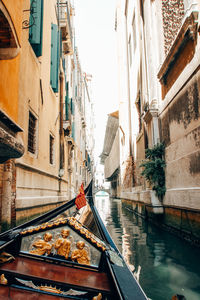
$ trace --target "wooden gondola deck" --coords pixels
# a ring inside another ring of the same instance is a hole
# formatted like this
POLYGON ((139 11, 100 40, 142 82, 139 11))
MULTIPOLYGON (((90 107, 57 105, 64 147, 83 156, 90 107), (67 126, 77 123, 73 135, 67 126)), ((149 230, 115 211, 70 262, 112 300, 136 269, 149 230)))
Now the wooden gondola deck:
MULTIPOLYGON (((63 297, 58 295, 57 296, 49 295, 45 294, 45 298, 44 299, 44 294, 40 294, 35 292, 23 290, 20 290, 16 288, 4 286, 1 286, 0 289, 0 299, 3 300, 45 300, 58 300, 58 298, 63 299, 63 297)), ((65 297, 66 300, 71 300, 71 298, 67 298, 65 297)))
POLYGON ((52 264, 47 262, 43 262, 27 258, 21 257, 17 257, 14 261, 6 264, 0 267, 0 271, 3 272, 13 274, 17 277, 17 275, 28 277, 31 279, 29 280, 43 278, 46 282, 53 283, 61 283, 69 285, 75 288, 77 287, 90 290, 94 290, 104 292, 111 292, 111 289, 108 278, 106 273, 82 269, 77 270, 76 268, 69 267, 52 264))
POLYGON ((0 300, 54 300, 63 298, 67 299, 86 300, 130 300, 134 299, 141 300, 147 300, 145 295, 140 286, 127 266, 122 256, 114 243, 100 217, 94 205, 92 195, 92 181, 85 191, 81 188, 78 196, 59 207, 32 220, 18 226, 4 233, 0 234, 0 300), (88 197, 86 202, 85 195, 88 197))

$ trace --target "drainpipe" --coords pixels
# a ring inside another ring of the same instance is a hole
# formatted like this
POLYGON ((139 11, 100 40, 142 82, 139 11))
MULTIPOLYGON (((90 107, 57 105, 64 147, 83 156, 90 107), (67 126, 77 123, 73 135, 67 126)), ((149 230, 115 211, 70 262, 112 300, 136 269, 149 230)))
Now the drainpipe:
POLYGON ((60 123, 59 134, 60 146, 59 144, 60 150, 59 148, 60 153, 60 157, 59 174, 59 194, 61 191, 61 178, 63 177, 64 173, 64 140, 63 123, 63 104, 64 106, 63 97, 63 89, 64 77, 63 70, 60 70, 59 78, 60 82, 60 123))
POLYGON ((132 181, 131 185, 133 186, 135 181, 134 175, 133 162, 134 164, 133 149, 132 131, 131 114, 131 105, 130 88, 130 79, 129 62, 128 44, 128 36, 127 19, 127 15, 125 11, 125 21, 126 41, 126 45, 127 69, 127 88, 128 106, 128 113, 129 131, 129 164, 131 161, 132 175, 132 181))
POLYGON ((129 153, 130 157, 133 157, 132 140, 132 133, 131 116, 131 107, 130 90, 130 79, 129 64, 128 47, 128 38, 127 21, 127 17, 125 14, 125 20, 126 38, 126 47, 127 65, 127 84, 128 108, 129 112, 128 110, 129 133, 129 153))

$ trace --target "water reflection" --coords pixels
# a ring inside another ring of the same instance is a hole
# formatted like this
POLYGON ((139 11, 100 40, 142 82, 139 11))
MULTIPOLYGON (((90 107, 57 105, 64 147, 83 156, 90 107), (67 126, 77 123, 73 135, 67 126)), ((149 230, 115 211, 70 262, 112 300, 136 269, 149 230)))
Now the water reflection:
POLYGON ((132 205, 130 202, 98 197, 96 200, 96 206, 104 222, 114 241, 126 260, 148 297, 153 300, 170 300, 173 294, 181 294, 185 296, 187 300, 200 300, 200 275, 199 260, 200 250, 196 248, 168 233, 161 230, 146 222, 140 217, 136 215, 131 211, 132 205))

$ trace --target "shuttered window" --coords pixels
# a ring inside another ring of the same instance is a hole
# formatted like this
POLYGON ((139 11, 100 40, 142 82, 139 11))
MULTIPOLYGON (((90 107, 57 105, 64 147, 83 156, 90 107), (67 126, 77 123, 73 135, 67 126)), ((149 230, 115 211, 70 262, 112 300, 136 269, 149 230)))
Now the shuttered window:
POLYGON ((54 138, 50 133, 49 148, 49 158, 50 164, 52 164, 53 166, 54 162, 54 138))
POLYGON ((66 82, 66 89, 65 104, 65 119, 68 120, 69 120, 69 82, 66 82))
POLYGON ((72 123, 72 137, 74 140, 75 142, 75 125, 73 121, 72 123))
POLYGON ((74 105, 73 99, 71 97, 71 113, 73 116, 75 112, 73 111, 75 110, 74 105))
POLYGON ((50 82, 51 86, 54 91, 54 92, 58 92, 58 78, 59 60, 59 35, 58 26, 55 24, 51 24, 51 61, 50 78, 50 82))
POLYGON ((29 37, 29 41, 37 57, 41 56, 42 54, 42 47, 43 27, 43 0, 31 0, 30 3, 30 17, 29 24, 30 22, 29 37))
POLYGON ((28 134, 28 151, 34 154, 36 151, 36 121, 37 121, 34 115, 30 112, 29 113, 29 117, 28 134))

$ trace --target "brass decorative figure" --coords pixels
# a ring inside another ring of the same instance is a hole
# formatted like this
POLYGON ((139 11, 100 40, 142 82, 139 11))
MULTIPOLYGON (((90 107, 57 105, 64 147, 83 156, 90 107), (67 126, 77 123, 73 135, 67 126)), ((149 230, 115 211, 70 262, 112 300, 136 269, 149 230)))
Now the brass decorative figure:
POLYGON ((76 261, 81 264, 91 265, 90 264, 90 258, 88 252, 84 249, 85 245, 86 244, 82 241, 78 241, 76 244, 77 249, 73 251, 71 255, 71 259, 74 261, 76 261))
POLYGON ((30 251, 31 254, 40 255, 45 255, 45 254, 49 255, 51 252, 52 246, 49 242, 52 238, 52 234, 47 232, 46 234, 45 232, 43 239, 41 239, 37 241, 35 241, 32 245, 32 246, 37 249, 35 249, 30 251))
POLYGON ((100 292, 98 295, 92 298, 92 300, 101 300, 102 298, 102 294, 100 292))
POLYGON ((67 238, 69 235, 70 231, 67 229, 62 229, 61 234, 62 237, 57 239, 54 245, 54 247, 57 251, 57 254, 63 256, 67 259, 68 259, 71 247, 71 242, 67 238))
POLYGON ((0 264, 2 264, 10 261, 15 259, 12 255, 6 252, 2 252, 1 254, 0 252, 0 264))
POLYGON ((7 285, 8 281, 3 273, 2 275, 1 273, 0 280, 0 284, 7 285))

